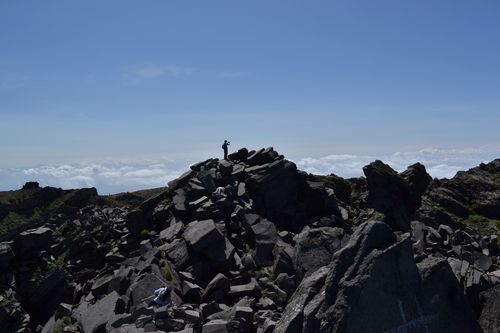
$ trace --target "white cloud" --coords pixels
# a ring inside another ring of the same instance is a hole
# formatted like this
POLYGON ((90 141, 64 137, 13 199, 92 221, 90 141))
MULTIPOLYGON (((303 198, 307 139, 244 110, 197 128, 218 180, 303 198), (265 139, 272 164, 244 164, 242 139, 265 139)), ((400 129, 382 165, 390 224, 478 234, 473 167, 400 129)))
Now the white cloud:
POLYGON ((438 178, 450 178, 454 176, 457 171, 467 170, 478 165, 483 162, 487 162, 500 157, 500 147, 483 147, 479 148, 449 149, 430 148, 426 148, 415 151, 403 152, 396 152, 392 154, 380 155, 330 155, 318 158, 303 158, 296 161, 298 168, 310 173, 317 174, 329 174, 333 173, 346 178, 363 176, 362 167, 377 159, 382 160, 396 170, 400 172, 406 169, 409 165, 419 162, 425 165, 428 173, 432 176, 438 178))
POLYGON ((82 163, 55 165, 44 165, 27 168, 13 168, 0 171, 0 187, 4 190, 18 188, 25 182, 31 180, 38 181, 43 186, 50 186, 67 188, 96 187, 100 194, 106 194, 150 188, 166 186, 168 182, 183 173, 189 166, 189 162, 161 161, 126 161, 108 161, 97 163, 82 163))
POLYGON ((159 65, 148 65, 144 66, 138 67, 130 71, 131 74, 141 79, 153 79, 166 76, 175 77, 177 78, 190 76, 190 75, 194 74, 197 70, 191 67, 184 67, 172 65, 161 66, 159 65))
MULTIPOLYGON (((43 186, 50 186, 66 188, 97 187, 99 194, 106 194, 165 186, 171 180, 176 178, 189 168, 190 163, 186 161, 175 161, 159 159, 153 160, 115 160, 55 165, 43 165, 26 168, 6 168, 0 169, 0 190, 9 190, 19 188, 27 181, 38 181, 43 186)), ((454 176, 457 171, 465 170, 500 157, 500 147, 489 147, 485 148, 447 149, 427 148, 415 151, 399 152, 383 155, 363 155, 333 154, 318 158, 306 157, 295 161, 299 169, 312 173, 325 175, 333 173, 346 178, 363 176, 362 167, 375 160, 380 159, 398 171, 403 171, 410 165, 417 162, 424 164, 431 176, 439 178, 449 178, 454 176)))

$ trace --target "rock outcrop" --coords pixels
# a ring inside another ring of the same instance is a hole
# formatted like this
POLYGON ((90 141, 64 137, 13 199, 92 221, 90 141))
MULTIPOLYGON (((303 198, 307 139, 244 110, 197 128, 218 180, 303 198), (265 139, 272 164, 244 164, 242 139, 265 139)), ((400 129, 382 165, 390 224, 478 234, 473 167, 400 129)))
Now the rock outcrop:
POLYGON ((459 174, 451 180, 432 180, 422 165, 418 163, 399 173, 377 160, 363 169, 366 177, 345 180, 334 175, 321 177, 303 173, 271 147, 254 151, 242 149, 229 155, 229 160, 210 159, 196 164, 165 188, 155 190, 146 198, 133 194, 121 194, 111 198, 97 196, 94 189, 68 192, 27 183, 22 190, 25 200, 8 203, 0 192, 0 219, 50 204, 47 215, 23 228, 0 244, 0 332, 6 332, 266 332, 496 332, 498 328, 498 286, 500 282, 500 254, 496 235, 500 226, 495 224, 500 190, 499 160, 459 174), (171 287, 173 306, 149 306, 155 290, 165 286, 171 287), (471 217, 488 220, 488 228, 471 228, 471 217), (53 209, 55 197, 60 205, 53 209))

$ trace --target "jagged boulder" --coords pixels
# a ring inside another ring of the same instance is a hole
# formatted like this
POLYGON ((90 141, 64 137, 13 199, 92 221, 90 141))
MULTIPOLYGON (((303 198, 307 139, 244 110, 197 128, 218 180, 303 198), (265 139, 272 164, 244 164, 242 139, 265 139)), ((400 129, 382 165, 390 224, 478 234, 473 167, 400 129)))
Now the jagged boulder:
POLYGON ((483 299, 484 305, 479 321, 484 333, 489 333, 500 332, 500 285, 497 286, 483 293, 482 297, 483 299))
POLYGON ((216 227, 213 220, 205 220, 201 221, 193 221, 187 226, 183 236, 184 238, 194 251, 198 252, 204 249, 212 244, 217 242, 223 240, 223 237, 216 227))
POLYGON ((407 234, 399 240, 385 223, 377 222, 366 222, 357 229, 350 241, 344 248, 335 253, 330 264, 320 269, 304 280, 294 294, 285 309, 281 320, 277 322, 275 332, 367 332, 404 331, 409 329, 442 332, 478 332, 479 327, 467 302, 447 262, 443 261, 426 261, 420 268, 420 274, 414 261, 411 249, 411 242, 407 234), (430 298, 430 294, 438 296, 434 299, 430 298))
POLYGON ((384 215, 384 222, 390 225, 393 230, 406 231, 410 230, 410 222, 416 209, 409 184, 401 176, 389 166, 378 160, 363 167, 363 171, 366 177, 368 192, 367 205, 373 208, 384 215))
POLYGON ((74 316, 78 321, 85 333, 96 333, 105 331, 106 324, 115 317, 115 306, 119 298, 118 293, 112 292, 96 302, 95 304, 91 304, 85 301, 81 303, 75 311, 74 316))
POLYGON ((339 228, 321 227, 323 228, 312 229, 306 228, 297 236, 295 248, 294 249, 293 262, 296 269, 296 272, 299 277, 306 277, 321 267, 326 265, 331 262, 332 255, 343 246, 346 242, 343 238, 349 238, 345 234, 344 230, 339 228))
POLYGON ((49 228, 45 227, 39 227, 39 228, 27 230, 19 234, 15 241, 15 253, 19 255, 28 255, 35 251, 46 249, 51 245, 53 231, 49 228))

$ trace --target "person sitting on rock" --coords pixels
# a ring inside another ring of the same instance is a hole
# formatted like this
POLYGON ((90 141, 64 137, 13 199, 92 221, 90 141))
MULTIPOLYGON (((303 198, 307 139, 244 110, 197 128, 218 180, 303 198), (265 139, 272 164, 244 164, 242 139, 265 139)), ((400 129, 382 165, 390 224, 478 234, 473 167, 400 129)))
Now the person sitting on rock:
POLYGON ((172 306, 173 304, 172 298, 171 294, 172 290, 169 286, 165 286, 154 291, 154 295, 155 297, 149 304, 149 306, 165 306, 163 305, 172 306))
POLYGON ((232 197, 234 192, 234 188, 233 185, 229 184, 224 187, 224 193, 227 197, 228 196, 232 197))
POLYGON ((230 142, 226 140, 224 140, 224 142, 222 146, 222 148, 224 152, 224 159, 227 160, 228 160, 228 147, 230 144, 230 142))

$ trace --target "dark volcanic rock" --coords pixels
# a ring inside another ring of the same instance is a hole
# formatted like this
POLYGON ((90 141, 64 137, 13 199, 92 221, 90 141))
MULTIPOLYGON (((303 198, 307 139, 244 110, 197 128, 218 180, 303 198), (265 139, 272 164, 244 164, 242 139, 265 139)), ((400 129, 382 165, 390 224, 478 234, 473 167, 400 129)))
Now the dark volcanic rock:
POLYGON ((90 304, 84 301, 79 305, 74 314, 82 328, 84 332, 93 333, 103 332, 108 321, 114 318, 115 312, 114 314, 115 305, 119 298, 119 296, 116 292, 112 292, 94 304, 90 304))
POLYGON ((378 160, 364 167, 363 170, 367 180, 368 192, 367 204, 385 216, 384 221, 391 226, 392 230, 408 231, 410 228, 410 222, 416 209, 415 204, 410 187, 404 178, 387 165, 378 160))
POLYGON ((187 226, 183 236, 187 242, 193 249, 193 250, 198 252, 202 250, 210 245, 219 241, 223 239, 222 235, 215 226, 214 221, 212 220, 204 220, 202 221, 196 221, 192 222, 187 226))
POLYGON ((409 329, 429 330, 431 332, 479 332, 477 323, 448 264, 444 261, 422 263, 421 276, 414 262, 409 237, 405 236, 399 241, 386 224, 378 222, 367 222, 358 228, 347 246, 334 255, 331 264, 314 273, 301 283, 284 311, 282 319, 276 324, 276 332, 364 332, 405 331, 409 329), (429 297, 431 294, 436 296, 435 300, 429 297), (439 283, 435 279, 443 279, 439 283))
POLYGON ((324 228, 310 229, 306 229, 297 236, 293 261, 299 275, 306 277, 321 267, 330 263, 334 253, 342 247, 342 240, 345 235, 344 230, 337 228, 322 227, 324 228))
POLYGON ((484 332, 487 333, 500 332, 500 285, 498 285, 486 292, 482 295, 484 299, 484 306, 480 317, 479 322, 484 332))
POLYGON ((31 252, 48 248, 51 244, 53 231, 46 227, 39 227, 39 228, 28 230, 20 233, 15 242, 15 250, 16 254, 21 255, 26 255, 31 252))
POLYGON ((256 257, 259 265, 266 266, 273 264, 273 250, 277 240, 277 230, 275 225, 271 222, 267 220, 261 220, 261 221, 251 226, 255 241, 256 257))

